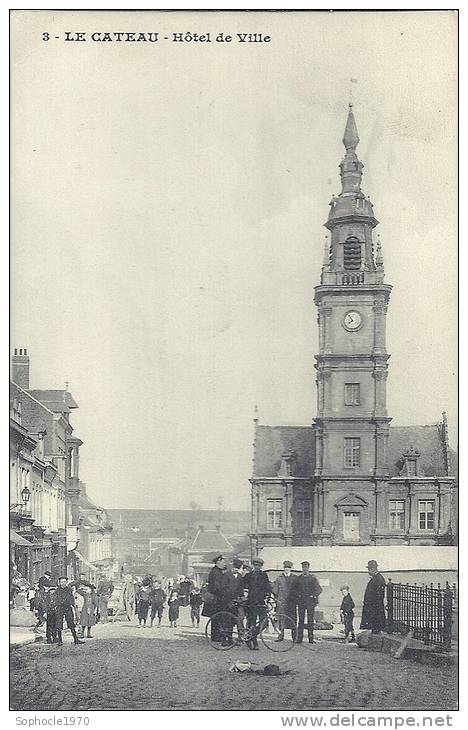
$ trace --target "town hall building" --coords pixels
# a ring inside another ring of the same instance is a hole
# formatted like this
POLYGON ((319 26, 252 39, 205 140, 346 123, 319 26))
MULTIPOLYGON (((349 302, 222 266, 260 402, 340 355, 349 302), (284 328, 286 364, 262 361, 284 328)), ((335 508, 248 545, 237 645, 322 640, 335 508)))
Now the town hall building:
POLYGON ((269 546, 452 545, 454 526, 455 479, 453 475, 455 454, 449 447, 446 413, 438 424, 392 428, 386 405, 386 386, 389 355, 386 348, 385 324, 392 286, 386 283, 380 242, 372 236, 377 224, 371 200, 361 191, 363 165, 356 153, 359 138, 351 104, 343 140, 346 152, 340 166, 342 192, 332 199, 326 227, 329 231, 320 283, 315 289, 315 302, 318 311, 319 351, 316 357, 317 415, 311 426, 263 426, 255 416, 254 461, 251 483, 252 516, 251 537, 252 555, 269 546))

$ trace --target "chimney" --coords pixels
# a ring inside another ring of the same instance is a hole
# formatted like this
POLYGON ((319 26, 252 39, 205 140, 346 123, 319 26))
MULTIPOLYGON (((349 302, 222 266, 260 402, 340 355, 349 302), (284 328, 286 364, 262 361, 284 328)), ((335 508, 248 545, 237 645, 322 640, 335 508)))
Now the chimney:
POLYGON ((30 385, 29 381, 30 361, 27 353, 27 349, 19 348, 21 349, 15 348, 12 358, 11 369, 11 377, 13 382, 25 390, 29 390, 30 385))

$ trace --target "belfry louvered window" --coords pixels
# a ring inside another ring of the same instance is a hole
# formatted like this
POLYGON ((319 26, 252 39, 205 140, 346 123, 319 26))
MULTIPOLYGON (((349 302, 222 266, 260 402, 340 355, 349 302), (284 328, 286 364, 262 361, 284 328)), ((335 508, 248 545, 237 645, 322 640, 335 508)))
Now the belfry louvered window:
POLYGON ((344 244, 344 270, 359 270, 361 267, 361 244, 356 237, 349 237, 344 244))

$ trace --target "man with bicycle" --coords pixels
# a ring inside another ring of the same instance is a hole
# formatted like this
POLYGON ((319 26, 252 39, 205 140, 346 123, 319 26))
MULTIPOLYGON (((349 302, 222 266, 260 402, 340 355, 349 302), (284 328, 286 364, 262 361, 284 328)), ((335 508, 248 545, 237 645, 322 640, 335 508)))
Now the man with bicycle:
POLYGON ((258 632, 258 627, 267 614, 267 609, 265 605, 265 600, 271 593, 272 589, 266 572, 262 570, 264 562, 261 558, 257 557, 252 560, 253 571, 244 576, 243 585, 248 592, 248 596, 246 609, 247 617, 247 627, 254 629, 252 639, 248 644, 250 649, 259 650, 257 638, 258 632))

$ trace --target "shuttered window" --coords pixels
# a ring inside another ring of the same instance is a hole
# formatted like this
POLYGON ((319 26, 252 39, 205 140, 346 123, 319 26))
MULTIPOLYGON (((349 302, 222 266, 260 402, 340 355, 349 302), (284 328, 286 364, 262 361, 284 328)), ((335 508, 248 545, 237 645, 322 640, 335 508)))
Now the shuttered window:
POLYGON ((361 267, 361 242, 355 237, 349 237, 344 244, 344 266, 345 270, 359 270, 361 267))

